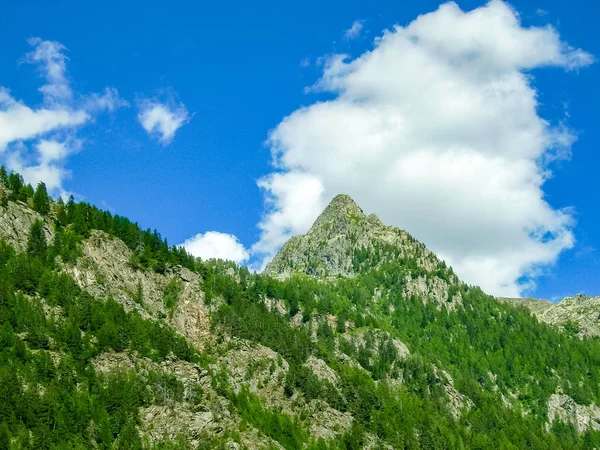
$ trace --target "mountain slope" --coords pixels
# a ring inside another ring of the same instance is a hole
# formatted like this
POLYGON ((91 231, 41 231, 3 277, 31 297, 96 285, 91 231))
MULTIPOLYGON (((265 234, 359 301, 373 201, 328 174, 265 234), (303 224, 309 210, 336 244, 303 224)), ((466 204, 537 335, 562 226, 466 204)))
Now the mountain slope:
POLYGON ((395 227, 386 226, 374 215, 367 216, 357 204, 347 195, 340 194, 334 197, 306 234, 290 238, 266 267, 265 273, 283 279, 295 273, 302 273, 316 277, 352 276, 370 271, 384 264, 395 262, 411 268, 411 276, 407 277, 405 288, 405 296, 420 295, 436 302, 450 307, 460 301, 460 295, 456 287, 460 282, 451 269, 433 253, 406 232, 395 227))
POLYGON ((581 337, 588 336, 600 336, 600 296, 594 297, 579 294, 573 297, 567 297, 557 303, 551 303, 545 300, 529 299, 498 299, 500 300, 523 306, 533 312, 539 320, 556 326, 562 329, 566 327, 571 331, 577 332, 581 337))
POLYGON ((364 448, 514 448, 566 449, 599 447, 600 341, 562 333, 538 321, 521 308, 501 303, 472 287, 466 286, 434 255, 403 232, 364 215, 349 197, 337 197, 306 235, 287 244, 268 269, 274 276, 257 274, 223 261, 200 261, 166 244, 159 234, 83 203, 49 201, 49 207, 33 212, 32 188, 24 190, 4 178, 0 206, 0 271, 0 448, 151 448, 172 449, 217 448, 355 449, 364 448), (17 229, 8 222, 16 217, 29 229, 17 229))

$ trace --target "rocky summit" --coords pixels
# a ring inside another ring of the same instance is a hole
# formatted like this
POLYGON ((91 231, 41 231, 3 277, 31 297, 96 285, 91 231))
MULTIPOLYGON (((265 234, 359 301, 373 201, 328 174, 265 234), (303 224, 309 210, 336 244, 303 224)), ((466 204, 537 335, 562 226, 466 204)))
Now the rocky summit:
POLYGON ((227 261, 196 259, 178 247, 169 247, 159 233, 143 230, 135 223, 85 203, 50 199, 43 185, 27 187, 20 176, 0 171, 0 449, 66 448, 123 449, 583 449, 600 448, 600 343, 595 331, 599 298, 576 297, 554 304, 532 300, 497 299, 461 282, 453 270, 405 231, 382 224, 375 215, 367 216, 349 196, 337 195, 306 234, 289 240, 261 275, 227 261))
POLYGON ((307 234, 293 237, 286 243, 266 267, 265 273, 284 277, 300 272, 315 276, 347 276, 359 273, 366 268, 384 261, 409 256, 417 259, 418 264, 429 269, 438 263, 437 257, 416 241, 407 233, 397 228, 385 226, 375 214, 367 216, 350 196, 341 194, 335 197, 317 219, 307 234))
POLYGON ((418 273, 417 277, 407 276, 404 295, 419 295, 448 306, 460 300, 460 293, 452 294, 451 284, 460 284, 459 280, 449 268, 421 243, 417 241, 408 233, 398 228, 384 225, 375 214, 367 216, 349 195, 340 194, 336 196, 319 216, 307 234, 291 237, 266 267, 265 273, 282 279, 300 273, 319 278, 346 277, 364 273, 388 263, 401 262, 406 265, 412 265, 418 273))

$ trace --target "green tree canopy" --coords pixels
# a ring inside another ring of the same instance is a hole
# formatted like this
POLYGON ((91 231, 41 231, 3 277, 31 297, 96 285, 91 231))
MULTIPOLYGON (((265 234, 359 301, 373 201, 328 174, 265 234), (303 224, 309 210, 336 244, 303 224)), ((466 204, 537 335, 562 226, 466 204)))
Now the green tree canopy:
POLYGON ((47 244, 44 232, 43 223, 41 220, 37 220, 31 225, 26 251, 29 256, 36 257, 40 258, 41 260, 45 260, 47 249, 47 244))
POLYGON ((46 215, 50 210, 50 199, 48 195, 47 190, 45 183, 41 182, 38 184, 33 197, 33 206, 35 211, 42 215, 46 215))

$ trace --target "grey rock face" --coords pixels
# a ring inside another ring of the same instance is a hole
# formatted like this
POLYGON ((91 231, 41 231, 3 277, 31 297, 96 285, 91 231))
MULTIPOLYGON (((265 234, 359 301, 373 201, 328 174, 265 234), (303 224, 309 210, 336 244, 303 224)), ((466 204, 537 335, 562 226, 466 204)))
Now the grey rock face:
POLYGON ((54 238, 54 231, 50 223, 27 205, 19 201, 15 202, 9 200, 6 207, 0 206, 0 237, 13 246, 17 251, 21 251, 25 250, 27 243, 29 229, 36 220, 44 220, 44 230, 47 242, 51 243, 54 238))
MULTIPOLYGON (((181 436, 185 438, 190 448, 199 448, 205 436, 219 435, 226 430, 236 430, 240 427, 241 418, 231 411, 227 400, 213 390, 211 380, 211 373, 197 365, 179 360, 168 360, 160 363, 128 353, 118 353, 108 352, 97 357, 93 363, 99 373, 124 372, 135 372, 137 376, 144 380, 150 371, 172 375, 184 385, 184 401, 175 401, 167 399, 161 404, 154 404, 142 407, 139 412, 141 434, 152 443, 181 436), (200 401, 187 402, 198 389, 203 393, 200 401)), ((247 448, 282 448, 279 444, 256 430, 247 428, 241 435, 242 441, 247 448)), ((230 442, 231 448, 235 448, 236 442, 230 442)))
POLYGON ((566 423, 571 423, 578 432, 584 432, 590 429, 595 430, 600 430, 600 408, 594 404, 588 405, 579 405, 569 396, 555 392, 550 398, 548 402, 548 414, 549 426, 556 420, 566 423))
POLYGON ((329 382, 333 385, 337 385, 339 378, 336 372, 329 367, 326 362, 321 359, 315 357, 311 355, 305 364, 315 375, 315 376, 321 380, 329 382))

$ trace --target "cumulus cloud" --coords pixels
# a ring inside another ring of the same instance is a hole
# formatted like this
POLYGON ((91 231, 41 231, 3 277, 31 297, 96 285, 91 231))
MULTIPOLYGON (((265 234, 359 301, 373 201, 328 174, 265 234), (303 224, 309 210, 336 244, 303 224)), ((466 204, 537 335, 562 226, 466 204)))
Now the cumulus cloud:
POLYGON ((292 236, 305 232, 315 220, 316 216, 324 207, 324 186, 318 177, 303 171, 288 171, 288 172, 271 174, 259 180, 258 185, 266 194, 267 212, 258 226, 262 231, 261 240, 252 246, 252 253, 259 254, 273 255, 280 246, 292 236))
POLYGON ((363 28, 363 21, 358 20, 354 21, 351 27, 344 31, 344 38, 347 40, 351 40, 357 38, 360 34, 363 28))
POLYGON ((181 246, 185 248, 191 255, 205 259, 218 258, 233 261, 237 263, 244 263, 249 257, 249 253, 234 235, 213 231, 209 231, 205 233, 200 233, 184 242, 181 246))
POLYGON ((539 116, 537 94, 528 70, 552 66, 572 70, 587 66, 595 60, 588 52, 568 46, 553 27, 523 27, 515 10, 502 1, 494 0, 484 6, 465 13, 454 3, 446 3, 434 12, 420 16, 405 27, 397 26, 377 38, 372 49, 354 60, 340 54, 328 58, 321 77, 311 90, 336 94, 334 99, 297 109, 272 130, 267 142, 271 149, 275 172, 258 181, 266 196, 266 212, 259 226, 262 238, 252 248, 267 261, 289 236, 305 232, 327 202, 337 193, 349 193, 368 213, 377 213, 385 222, 404 228, 448 261, 464 280, 497 295, 516 296, 533 286, 535 276, 564 250, 574 245, 572 212, 554 208, 544 199, 543 184, 551 174, 548 162, 568 154, 577 136, 563 124, 555 125, 539 116))
POLYGON ((42 180, 53 194, 60 194, 64 191, 62 183, 71 174, 64 166, 68 156, 79 151, 83 142, 75 136, 78 129, 93 121, 95 113, 106 110, 111 111, 129 104, 119 96, 117 89, 107 87, 103 94, 80 95, 73 92, 67 72, 66 47, 59 42, 43 40, 34 36, 26 41, 33 49, 25 55, 22 62, 36 66, 46 83, 38 89, 42 96, 42 103, 38 106, 31 106, 13 97, 8 88, 0 87, 0 156, 9 169, 21 173, 27 183, 36 184, 42 180))
POLYGON ((165 103, 161 103, 156 100, 145 100, 140 103, 138 118, 139 122, 149 135, 158 137, 160 142, 165 145, 170 143, 174 137, 177 130, 189 121, 189 114, 183 103, 176 104, 172 101, 165 103))

